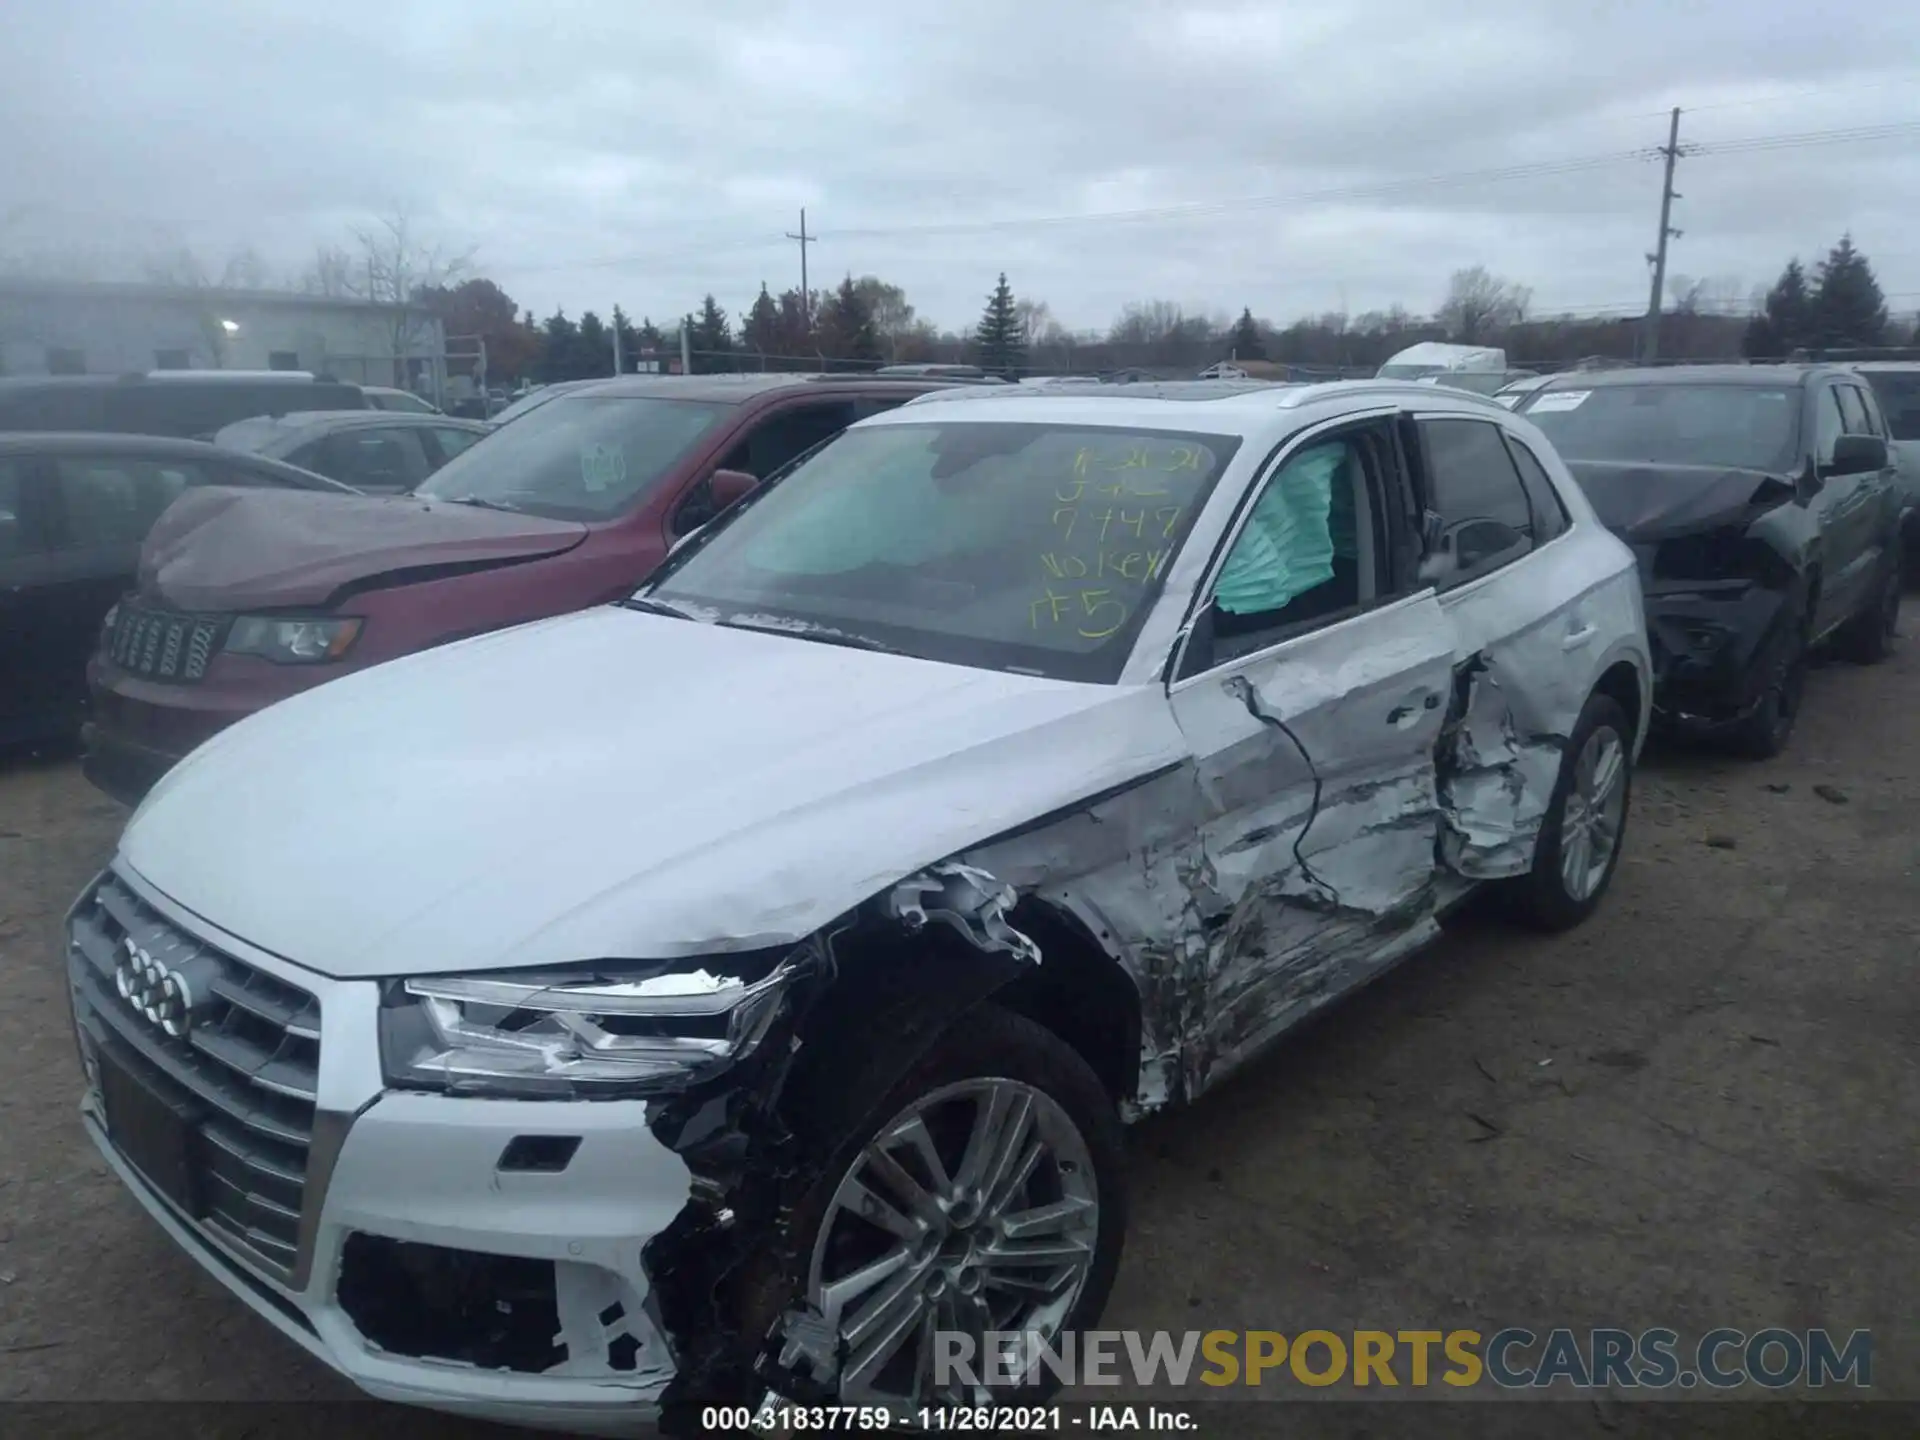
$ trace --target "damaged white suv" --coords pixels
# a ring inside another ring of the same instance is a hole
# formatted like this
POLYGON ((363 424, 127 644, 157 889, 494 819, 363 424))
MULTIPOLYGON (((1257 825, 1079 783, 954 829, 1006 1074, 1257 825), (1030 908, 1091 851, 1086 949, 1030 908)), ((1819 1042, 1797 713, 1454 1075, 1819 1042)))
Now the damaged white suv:
POLYGON ((285 701, 210 740, 157 786, 70 917, 70 986, 87 1083, 84 1123, 123 1182, 177 1243, 282 1332, 376 1396, 576 1430, 700 1426, 703 1407, 780 1395, 913 1412, 947 1395, 928 1380, 934 1331, 1057 1333, 1095 1320, 1112 1283, 1126 1225, 1120 1121, 1198 1096, 1312 1011, 1420 949, 1451 905, 1490 882, 1548 927, 1577 923, 1599 900, 1617 863, 1651 684, 1633 556, 1603 529, 1538 430, 1484 398, 1435 388, 1365 382, 1310 386, 1105 387, 931 396, 854 427, 693 538, 632 601, 403 658, 285 701))

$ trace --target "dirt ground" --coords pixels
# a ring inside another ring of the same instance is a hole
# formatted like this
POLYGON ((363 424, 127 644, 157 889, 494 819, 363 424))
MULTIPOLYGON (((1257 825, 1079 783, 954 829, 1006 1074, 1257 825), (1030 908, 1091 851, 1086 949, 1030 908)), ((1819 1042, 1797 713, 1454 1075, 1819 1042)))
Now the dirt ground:
MULTIPOLYGON (((1764 766, 1671 750, 1651 757, 1638 778, 1623 867, 1601 914, 1575 934, 1544 940, 1478 916, 1456 921, 1444 943, 1344 1006, 1184 1117, 1153 1121, 1133 1132, 1134 1223, 1107 1324, 1142 1329, 1554 1328, 1872 1328, 1876 1397, 1920 1401, 1920 1167, 1920 890, 1919 642, 1884 668, 1821 667, 1790 754, 1764 766)), ((329 1400, 353 1394, 180 1256, 110 1178, 76 1123, 78 1072, 61 975, 60 916, 109 853, 123 813, 89 789, 70 760, 0 761, 0 765, 0 1400, 329 1400)), ((1528 1433, 1632 1433, 1648 1429, 1633 1407, 1580 1399, 1528 1433)), ((1824 1423, 1779 1404, 1746 1407, 1724 1433, 1831 1433, 1824 1423)))

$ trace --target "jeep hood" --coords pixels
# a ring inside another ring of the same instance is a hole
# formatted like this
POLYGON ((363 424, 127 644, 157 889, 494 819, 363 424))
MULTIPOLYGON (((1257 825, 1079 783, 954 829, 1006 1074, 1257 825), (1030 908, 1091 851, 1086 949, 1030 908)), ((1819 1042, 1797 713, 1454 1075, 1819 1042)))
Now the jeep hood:
POLYGON ((1744 523, 1762 512, 1792 500, 1795 493, 1791 480, 1758 471, 1723 467, 1627 462, 1567 461, 1569 467, 1603 524, 1628 542, 1647 543, 1668 536, 1724 524, 1744 523))
POLYGON ((276 704, 217 735, 164 778, 129 822, 117 862, 224 933, 339 978, 498 969, 610 958, 656 959, 755 948, 799 940, 885 887, 977 842, 1177 762, 1186 751, 1161 689, 1071 685, 604 607, 481 637, 362 671, 276 704))
POLYGON ((141 592, 186 610, 215 611, 328 604, 340 590, 401 583, 414 572, 443 573, 448 567, 477 568, 556 555, 577 546, 588 531, 575 523, 404 496, 376 497, 319 492, 205 488, 186 491, 159 517, 142 550, 138 582, 141 592))

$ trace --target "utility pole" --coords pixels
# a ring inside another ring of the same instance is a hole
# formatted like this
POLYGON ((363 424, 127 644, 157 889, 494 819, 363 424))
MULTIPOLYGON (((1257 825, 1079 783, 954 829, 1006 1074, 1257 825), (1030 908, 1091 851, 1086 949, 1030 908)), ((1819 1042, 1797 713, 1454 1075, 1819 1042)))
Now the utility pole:
POLYGON ((801 281, 800 295, 803 323, 810 333, 811 329, 807 250, 808 245, 819 238, 808 234, 806 224, 806 212, 803 206, 800 212, 800 229, 798 234, 787 232, 786 238, 797 241, 800 247, 801 281))
POLYGON ((1670 225, 1672 201, 1680 197, 1673 187, 1675 165, 1681 153, 1678 138, 1681 109, 1675 106, 1671 113, 1668 144, 1660 150, 1665 162, 1659 226, 1656 249, 1646 257, 1652 267, 1651 293, 1641 348, 1643 363, 1650 363, 1657 358, 1669 244, 1670 239, 1678 237, 1683 233, 1670 225))
POLYGON ((624 374, 624 362, 621 333, 623 317, 617 305, 613 311, 612 338, 613 360, 613 374, 617 376, 624 374))

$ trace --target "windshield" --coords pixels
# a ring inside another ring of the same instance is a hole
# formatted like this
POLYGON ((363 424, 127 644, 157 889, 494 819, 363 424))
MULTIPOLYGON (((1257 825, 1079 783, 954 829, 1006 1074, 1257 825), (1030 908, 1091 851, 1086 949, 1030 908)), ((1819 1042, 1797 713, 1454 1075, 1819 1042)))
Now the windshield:
POLYGON ((1874 371, 1864 372, 1885 414, 1892 438, 1898 441, 1920 441, 1920 370, 1903 371, 1874 371))
POLYGON ((863 640, 941 661, 1103 683, 1115 680, 1198 510, 1239 444, 1238 438, 1126 429, 958 421, 850 430, 756 497, 669 566, 647 596, 730 623, 863 640))
POLYGON ((1794 468, 1801 396, 1798 390, 1737 384, 1644 384, 1604 386, 1591 389, 1548 389, 1535 392, 1518 408, 1545 433, 1564 459, 1730 467, 1784 473, 1794 468))
POLYGON ((656 484, 732 407, 727 404, 603 395, 562 396, 544 404, 454 458, 415 490, 417 495, 448 500, 471 500, 551 518, 585 520, 609 519, 643 502, 656 484))

